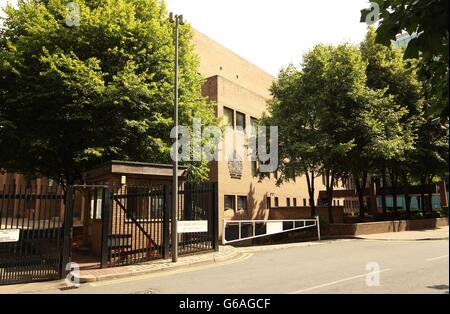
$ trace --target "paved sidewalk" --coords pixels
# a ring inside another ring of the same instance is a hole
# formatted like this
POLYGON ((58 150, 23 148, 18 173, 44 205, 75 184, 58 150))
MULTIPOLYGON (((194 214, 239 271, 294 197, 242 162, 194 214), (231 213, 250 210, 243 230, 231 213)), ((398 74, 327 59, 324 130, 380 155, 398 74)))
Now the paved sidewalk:
POLYGON ((232 246, 219 246, 219 252, 215 252, 188 256, 178 258, 178 262, 173 264, 171 260, 158 260, 146 263, 135 265, 108 268, 102 269, 84 270, 80 272, 80 279, 81 283, 107 280, 126 277, 142 275, 160 271, 171 270, 210 263, 221 262, 236 258, 242 254, 232 246))
POLYGON ((444 240, 449 239, 449 227, 448 226, 444 227, 435 229, 418 231, 413 231, 397 232, 377 234, 366 235, 362 235, 357 237, 359 239, 373 240, 396 241, 413 241, 436 240, 444 240))
MULTIPOLYGON (((177 263, 172 263, 171 260, 159 260, 137 265, 124 266, 120 267, 113 267, 104 269, 84 270, 80 272, 80 279, 81 283, 93 282, 140 275, 164 271, 168 270, 172 270, 205 264, 217 263, 239 258, 243 254, 231 246, 220 246, 219 252, 215 252, 195 255, 182 257, 179 258, 177 263)), ((12 294, 31 293, 41 291, 63 289, 68 288, 64 280, 58 280, 56 281, 42 282, 0 286, 0 294, 12 294)))

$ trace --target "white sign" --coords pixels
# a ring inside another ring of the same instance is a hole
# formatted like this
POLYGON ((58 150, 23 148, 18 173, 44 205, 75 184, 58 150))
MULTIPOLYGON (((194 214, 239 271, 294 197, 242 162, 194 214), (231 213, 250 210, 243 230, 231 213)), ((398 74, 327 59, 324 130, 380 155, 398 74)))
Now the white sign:
POLYGON ((177 228, 178 233, 195 233, 208 232, 208 221, 178 221, 177 228))
POLYGON ((8 229, 6 230, 0 230, 0 243, 5 243, 18 242, 20 237, 20 229, 8 229))
POLYGON ((268 235, 273 234, 279 233, 283 231, 283 222, 267 222, 267 233, 268 235))

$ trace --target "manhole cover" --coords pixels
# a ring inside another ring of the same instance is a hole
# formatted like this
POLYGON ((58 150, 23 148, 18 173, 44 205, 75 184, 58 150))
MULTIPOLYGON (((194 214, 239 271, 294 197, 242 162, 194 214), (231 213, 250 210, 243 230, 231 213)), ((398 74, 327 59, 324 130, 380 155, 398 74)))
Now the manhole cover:
POLYGON ((156 294, 159 292, 155 289, 145 289, 147 290, 139 291, 132 293, 133 294, 156 294))

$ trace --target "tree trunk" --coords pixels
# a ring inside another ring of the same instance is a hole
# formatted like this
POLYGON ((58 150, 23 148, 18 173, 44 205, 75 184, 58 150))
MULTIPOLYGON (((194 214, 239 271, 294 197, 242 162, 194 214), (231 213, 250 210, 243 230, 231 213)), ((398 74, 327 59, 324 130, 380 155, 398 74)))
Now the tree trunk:
MULTIPOLYGON (((432 196, 433 196, 431 192, 428 193, 428 200, 430 213, 431 212, 435 211, 433 210, 432 201, 432 196)), ((428 184, 432 184, 432 178, 428 178, 428 184)))
POLYGON ((386 187, 387 181, 386 168, 385 164, 383 161, 382 172, 382 180, 383 184, 381 188, 381 196, 382 204, 383 216, 387 217, 387 211, 386 192, 386 187))
POLYGON ((308 192, 311 210, 311 216, 314 217, 315 217, 316 214, 314 200, 314 175, 312 172, 313 176, 311 179, 309 172, 307 171, 305 171, 307 182, 308 192))
POLYGON ((365 217, 364 200, 364 190, 362 187, 362 183, 360 180, 359 175, 355 175, 354 173, 354 179, 357 192, 358 196, 359 204, 360 217, 364 218, 365 217))
POLYGON ((407 216, 409 219, 411 215, 411 197, 408 192, 407 194, 406 192, 405 197, 405 204, 407 216))
POLYGON ((315 175, 314 171, 311 171, 311 186, 310 197, 311 209, 311 213, 312 217, 315 217, 316 215, 315 196, 315 175))
POLYGON ((327 191, 328 207, 328 214, 329 224, 334 223, 333 214, 333 203, 332 205, 333 200, 333 196, 334 184, 333 185, 334 179, 334 175, 332 171, 327 169, 326 172, 326 187, 327 191))
POLYGON ((393 202, 394 212, 396 214, 398 214, 398 209, 397 211, 398 206, 397 197, 398 177, 395 170, 391 170, 389 174, 390 175, 392 191, 393 202))
POLYGON ((405 205, 406 212, 407 216, 407 218, 410 218, 411 214, 411 197, 409 193, 409 187, 408 176, 406 172, 402 172, 402 184, 405 191, 404 193, 405 205))
POLYGON ((421 202, 420 206, 423 213, 424 214, 426 213, 425 204, 425 185, 426 181, 423 177, 421 180, 421 202))

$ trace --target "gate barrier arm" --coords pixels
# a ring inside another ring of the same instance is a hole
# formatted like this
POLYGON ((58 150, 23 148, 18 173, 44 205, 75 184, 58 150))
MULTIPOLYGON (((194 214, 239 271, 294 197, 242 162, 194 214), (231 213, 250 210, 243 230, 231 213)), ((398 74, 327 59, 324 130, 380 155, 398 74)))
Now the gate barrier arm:
POLYGON ((223 224, 222 245, 253 239, 260 238, 272 235, 285 233, 293 231, 301 230, 309 228, 317 227, 317 233, 319 242, 321 240, 320 225, 320 220, 319 216, 316 216, 315 219, 301 219, 279 220, 223 220, 223 224), (226 227, 231 225, 238 226, 238 238, 233 240, 226 240, 226 227), (242 226, 247 226, 252 226, 252 235, 250 236, 242 237, 242 226), (266 226, 265 234, 256 235, 256 224, 261 224, 266 226), (284 223, 292 223, 292 228, 284 229, 284 223))

